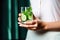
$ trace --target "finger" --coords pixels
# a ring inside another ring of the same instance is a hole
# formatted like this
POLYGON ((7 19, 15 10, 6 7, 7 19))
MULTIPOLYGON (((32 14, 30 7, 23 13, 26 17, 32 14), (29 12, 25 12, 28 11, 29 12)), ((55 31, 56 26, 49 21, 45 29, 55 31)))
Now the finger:
POLYGON ((33 24, 35 25, 28 25, 28 27, 37 27, 37 24, 33 24))
POLYGON ((19 26, 23 27, 27 27, 29 26, 21 23, 19 23, 20 25, 19 26))
POLYGON ((31 29, 27 29, 30 30, 35 31, 37 29, 35 29, 29 28, 31 29))
POLYGON ((19 18, 21 15, 21 13, 19 13, 19 18))
POLYGON ((31 20, 33 21, 27 21, 23 23, 27 25, 32 25, 36 23, 36 20, 31 20))
POLYGON ((39 29, 36 27, 32 28, 30 28, 30 30, 37 31, 41 30, 39 27, 39 29))
POLYGON ((36 28, 27 28, 30 30, 36 31, 36 28))
POLYGON ((36 23, 35 25, 27 25, 20 23, 19 27, 20 26, 25 27, 37 27, 36 23))
POLYGON ((33 25, 22 24, 20 21, 19 25, 20 23, 20 26, 25 27, 37 27, 39 25, 36 23, 33 25))
POLYGON ((29 30, 35 30, 35 28, 33 27, 25 27, 29 30))
POLYGON ((37 28, 35 27, 34 28, 30 28, 34 30, 37 28))
POLYGON ((18 26, 23 27, 24 27, 30 30, 31 30, 35 31, 37 27, 31 27, 33 26, 29 27, 31 26, 28 27, 27 25, 22 25, 24 24, 19 23, 20 25, 18 26))
POLYGON ((21 22, 18 22, 19 26, 21 22))
POLYGON ((31 25, 35 22, 33 21, 27 21, 23 23, 27 25, 31 25))
POLYGON ((18 21, 21 22, 21 17, 18 17, 18 21))

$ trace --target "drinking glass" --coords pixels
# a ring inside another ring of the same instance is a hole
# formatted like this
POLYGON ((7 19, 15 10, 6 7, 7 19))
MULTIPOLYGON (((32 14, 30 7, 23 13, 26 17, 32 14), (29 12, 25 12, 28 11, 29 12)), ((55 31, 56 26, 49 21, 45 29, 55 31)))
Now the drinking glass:
POLYGON ((21 12, 22 16, 21 17, 22 23, 23 23, 29 20, 29 21, 33 20, 33 16, 32 9, 31 7, 21 7, 21 12))

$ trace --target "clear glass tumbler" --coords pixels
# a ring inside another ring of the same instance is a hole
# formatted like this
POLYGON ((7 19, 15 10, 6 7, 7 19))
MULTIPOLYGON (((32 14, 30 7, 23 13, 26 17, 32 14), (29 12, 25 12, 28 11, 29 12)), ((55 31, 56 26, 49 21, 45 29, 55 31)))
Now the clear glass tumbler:
POLYGON ((21 17, 22 23, 27 22, 25 21, 31 20, 29 21, 33 20, 33 16, 32 9, 31 7, 21 7, 21 12, 22 16, 21 17))

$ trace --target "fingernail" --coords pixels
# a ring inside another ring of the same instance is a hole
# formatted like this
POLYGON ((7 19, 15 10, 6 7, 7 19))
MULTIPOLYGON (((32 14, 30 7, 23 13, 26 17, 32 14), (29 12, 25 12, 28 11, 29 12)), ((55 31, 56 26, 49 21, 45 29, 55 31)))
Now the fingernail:
POLYGON ((23 25, 18 25, 21 26, 23 25))
POLYGON ((18 24, 20 24, 19 21, 18 24))

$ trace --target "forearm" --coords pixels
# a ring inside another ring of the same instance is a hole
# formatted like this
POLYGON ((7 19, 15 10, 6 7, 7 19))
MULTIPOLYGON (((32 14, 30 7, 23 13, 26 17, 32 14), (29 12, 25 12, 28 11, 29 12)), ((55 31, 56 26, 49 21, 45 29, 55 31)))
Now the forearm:
POLYGON ((44 30, 56 31, 60 31, 60 21, 56 21, 58 22, 51 22, 47 23, 47 24, 44 28, 46 29, 44 30))

